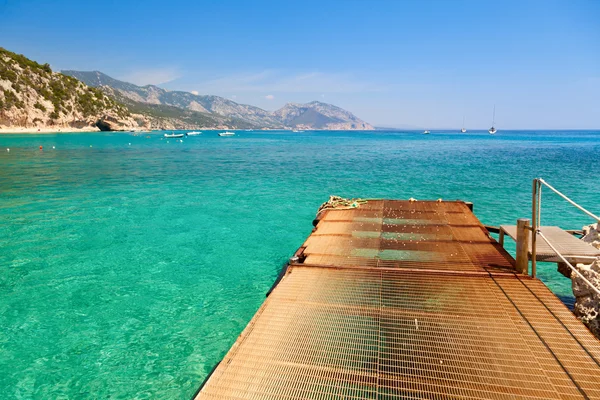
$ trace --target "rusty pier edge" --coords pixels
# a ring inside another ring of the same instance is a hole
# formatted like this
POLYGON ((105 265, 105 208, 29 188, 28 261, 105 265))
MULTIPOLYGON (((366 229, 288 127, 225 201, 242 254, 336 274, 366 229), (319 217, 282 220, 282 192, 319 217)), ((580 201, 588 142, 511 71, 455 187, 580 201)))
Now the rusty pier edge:
POLYGON ((457 398, 600 399, 600 343, 543 283, 515 270, 515 261, 493 238, 472 212, 472 204, 458 201, 371 200, 357 208, 325 210, 315 219, 313 232, 284 267, 260 308, 223 359, 215 368, 195 395, 194 399, 356 399, 457 398))

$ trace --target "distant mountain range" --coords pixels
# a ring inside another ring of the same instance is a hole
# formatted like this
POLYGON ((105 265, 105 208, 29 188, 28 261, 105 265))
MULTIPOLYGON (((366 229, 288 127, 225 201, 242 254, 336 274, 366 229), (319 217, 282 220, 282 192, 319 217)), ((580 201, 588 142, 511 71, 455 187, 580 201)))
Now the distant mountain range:
POLYGON ((373 130, 374 127, 358 118, 351 113, 336 106, 316 101, 305 104, 289 103, 277 111, 270 112, 254 106, 237 103, 222 97, 211 95, 195 95, 188 92, 167 90, 154 85, 139 86, 118 80, 97 71, 80 71, 64 70, 63 74, 74 77, 89 86, 99 88, 107 95, 126 105, 131 111, 147 115, 155 121, 153 125, 170 123, 178 127, 186 126, 192 129, 214 127, 232 128, 311 129, 368 130, 373 130))
POLYGON ((32 131, 69 129, 94 130, 98 128, 104 130, 193 129, 309 129, 370 130, 374 128, 351 113, 333 105, 317 102, 302 104, 289 103, 275 112, 270 112, 257 107, 238 103, 222 97, 210 95, 197 95, 187 92, 166 90, 155 85, 140 86, 117 80, 99 72, 64 71, 60 73, 53 72, 48 64, 41 64, 0 47, 0 131, 10 131, 14 129, 32 131))

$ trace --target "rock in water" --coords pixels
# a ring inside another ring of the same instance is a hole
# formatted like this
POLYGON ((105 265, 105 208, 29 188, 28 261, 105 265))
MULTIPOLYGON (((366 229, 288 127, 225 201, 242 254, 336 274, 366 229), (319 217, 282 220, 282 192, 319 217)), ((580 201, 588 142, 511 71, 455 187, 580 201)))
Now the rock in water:
POLYGON ((115 117, 108 115, 104 115, 95 122, 95 126, 99 128, 102 131, 119 131, 128 130, 134 128, 138 126, 132 118, 121 118, 115 117))
MULTIPOLYGON (((585 324, 596 337, 600 339, 600 296, 580 277, 572 271, 571 276, 573 293, 576 299, 574 310, 575 315, 585 324)), ((577 264, 576 268, 586 279, 596 287, 600 289, 600 257, 591 264, 577 264)))
POLYGON ((584 235, 582 238, 583 241, 590 244, 596 248, 600 250, 600 232, 599 228, 600 228, 598 223, 594 224, 587 226, 583 227, 583 231, 584 235))

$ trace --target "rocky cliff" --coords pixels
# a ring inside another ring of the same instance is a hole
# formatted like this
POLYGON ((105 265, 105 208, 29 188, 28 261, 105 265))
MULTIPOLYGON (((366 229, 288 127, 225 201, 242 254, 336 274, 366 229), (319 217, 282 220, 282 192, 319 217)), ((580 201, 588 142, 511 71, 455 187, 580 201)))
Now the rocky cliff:
POLYGON ((127 108, 119 104, 96 88, 89 87, 76 79, 59 73, 53 72, 48 64, 40 64, 25 57, 0 48, 0 128, 44 128, 48 127, 81 129, 99 127, 112 130, 122 130, 134 128, 139 125, 127 108))

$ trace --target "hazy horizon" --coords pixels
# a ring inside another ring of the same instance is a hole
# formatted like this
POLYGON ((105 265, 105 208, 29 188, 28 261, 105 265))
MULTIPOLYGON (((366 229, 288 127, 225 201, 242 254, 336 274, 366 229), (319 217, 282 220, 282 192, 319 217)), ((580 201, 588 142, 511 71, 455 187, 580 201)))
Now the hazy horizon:
POLYGON ((220 3, 148 2, 140 9, 135 2, 112 3, 63 1, 48 3, 36 0, 0 4, 0 46, 41 62, 49 62, 55 70, 98 70, 112 77, 140 85, 153 84, 172 90, 217 95, 272 111, 289 102, 302 103, 316 100, 340 106, 375 126, 405 129, 438 129, 461 128, 464 115, 466 129, 485 129, 490 127, 495 104, 497 129, 599 129, 600 99, 600 2, 587 1, 509 1, 498 4, 474 1, 388 2, 305 2, 300 6, 290 3, 228 1, 220 3), (91 18, 100 8, 109 15, 105 18, 91 18))

